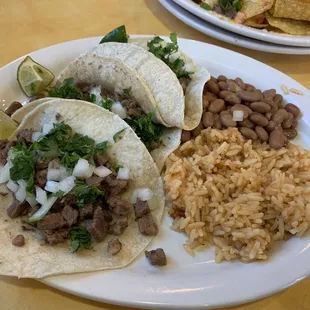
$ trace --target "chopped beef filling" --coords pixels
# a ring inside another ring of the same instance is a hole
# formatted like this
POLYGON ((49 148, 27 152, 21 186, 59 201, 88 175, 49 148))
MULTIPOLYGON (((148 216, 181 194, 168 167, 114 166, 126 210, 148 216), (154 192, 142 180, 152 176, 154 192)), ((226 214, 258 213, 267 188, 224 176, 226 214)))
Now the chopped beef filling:
POLYGON ((12 241, 12 245, 16 246, 17 247, 23 247, 25 244, 25 239, 23 235, 17 235, 12 241))
POLYGON ((10 105, 5 111, 6 114, 11 117, 13 113, 17 111, 18 109, 22 108, 22 104, 20 102, 16 101, 15 101, 10 104, 10 105))
POLYGON ((116 254, 121 250, 122 246, 122 244, 117 237, 113 237, 108 243, 108 253, 112 254, 110 255, 114 255, 116 254))
POLYGON ((0 165, 5 165, 7 161, 9 149, 17 143, 15 141, 1 140, 0 141, 0 165))
POLYGON ((32 136, 34 131, 31 129, 24 129, 19 131, 18 130, 17 136, 17 140, 21 143, 26 144, 26 145, 32 142, 32 136))
POLYGON ((157 235, 158 231, 158 227, 154 220, 152 216, 152 214, 147 214, 145 215, 144 215, 140 218, 138 218, 138 225, 140 232, 144 235, 157 235))
POLYGON ((109 159, 107 155, 104 155, 96 154, 94 157, 95 164, 98 166, 106 165, 106 163, 107 163, 109 159))
POLYGON ((46 184, 47 180, 47 175, 48 169, 43 169, 45 170, 40 170, 36 172, 35 178, 35 182, 39 187, 44 188, 46 184))
POLYGON ((121 105, 126 109, 127 113, 127 115, 131 117, 134 116, 140 116, 145 114, 141 107, 139 105, 135 100, 131 99, 125 99, 121 101, 120 100, 121 105))
POLYGON ((79 215, 81 220, 92 218, 94 213, 94 207, 92 203, 88 203, 90 204, 87 204, 83 207, 79 209, 79 215))
POLYGON ((113 225, 109 227, 109 233, 116 235, 121 235, 128 226, 128 218, 126 216, 122 216, 118 218, 113 225))
POLYGON ((22 203, 17 200, 14 200, 12 204, 11 204, 7 210, 7 215, 11 218, 15 218, 24 214, 25 214, 26 211, 27 213, 30 207, 29 203, 27 201, 23 201, 22 203))
POLYGON ((65 226, 66 224, 66 222, 61 213, 54 213, 46 216, 41 220, 37 222, 37 227, 41 230, 52 230, 59 229, 65 226))
POLYGON ((113 212, 117 214, 124 215, 128 213, 132 207, 132 206, 128 201, 123 199, 119 196, 111 196, 108 200, 109 209, 113 212))
POLYGON ((165 266, 167 263, 167 261, 165 253, 163 249, 161 248, 157 248, 159 249, 149 251, 145 251, 145 255, 146 257, 149 261, 151 265, 161 266, 165 266))
POLYGON ((102 185, 103 183, 103 188, 105 188, 107 187, 111 196, 114 196, 123 193, 126 189, 128 183, 126 180, 122 180, 118 179, 117 178, 116 174, 113 173, 104 178, 102 185))
POLYGON ((86 179, 86 184, 90 186, 99 186, 103 180, 105 178, 102 178, 94 175, 90 177, 91 178, 86 179))
POLYGON ((102 209, 99 207, 97 207, 94 212, 94 216, 92 220, 87 220, 84 222, 87 230, 94 238, 97 242, 99 242, 103 240, 107 234, 108 230, 108 224, 106 223, 102 209))
POLYGON ((36 162, 35 169, 36 167, 36 171, 40 170, 47 169, 49 165, 49 161, 45 159, 40 159, 36 162))
POLYGON ((70 227, 77 223, 77 221, 79 213, 76 209, 73 208, 69 205, 65 205, 65 206, 61 212, 61 213, 63 217, 66 222, 66 226, 70 227))
POLYGON ((68 237, 70 233, 70 230, 65 228, 57 230, 45 230, 43 231, 45 238, 46 241, 51 245, 55 245, 59 243, 63 243, 68 237))
POLYGON ((135 215, 136 219, 138 219, 145 215, 149 214, 150 213, 150 209, 147 202, 146 201, 142 201, 139 199, 137 199, 137 201, 134 205, 135 215))

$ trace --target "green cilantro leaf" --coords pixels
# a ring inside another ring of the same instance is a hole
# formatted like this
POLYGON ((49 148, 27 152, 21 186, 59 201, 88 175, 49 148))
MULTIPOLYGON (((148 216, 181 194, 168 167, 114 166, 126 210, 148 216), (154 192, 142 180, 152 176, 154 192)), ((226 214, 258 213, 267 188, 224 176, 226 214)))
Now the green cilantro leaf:
POLYGON ((211 6, 209 4, 202 2, 200 5, 200 7, 204 9, 209 11, 212 10, 211 6))
POLYGON ((120 138, 121 140, 122 135, 123 137, 124 131, 127 129, 125 128, 115 133, 113 137, 114 142, 117 142, 120 138))
POLYGON ((91 236, 85 227, 79 227, 75 226, 77 227, 72 227, 70 233, 71 247, 72 253, 76 253, 78 250, 83 249, 89 249, 91 244, 91 236))
POLYGON ((100 155, 104 155, 105 151, 106 152, 108 145, 108 141, 103 141, 105 142, 98 143, 95 148, 95 153, 99 154, 100 155))
POLYGON ((113 100, 108 97, 104 98, 102 98, 102 99, 98 105, 110 111, 111 111, 112 106, 114 102, 113 101, 113 100))

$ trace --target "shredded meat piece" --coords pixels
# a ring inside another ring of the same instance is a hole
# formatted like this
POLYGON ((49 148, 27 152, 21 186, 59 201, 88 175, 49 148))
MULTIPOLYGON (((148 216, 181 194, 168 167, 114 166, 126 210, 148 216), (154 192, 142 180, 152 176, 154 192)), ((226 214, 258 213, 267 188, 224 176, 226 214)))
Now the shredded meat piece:
POLYGON ((99 186, 103 180, 103 178, 93 175, 94 176, 89 177, 91 178, 86 179, 86 184, 90 186, 99 186))
POLYGON ((79 209, 79 215, 81 220, 88 219, 88 218, 92 218, 94 213, 94 207, 92 203, 90 203, 83 206, 83 207, 79 209))
POLYGON ((121 249, 122 248, 122 244, 117 237, 115 237, 111 239, 108 243, 108 253, 109 253, 113 255, 117 254, 121 249))
POLYGON ((121 235, 128 226, 128 218, 125 216, 120 216, 115 222, 113 225, 109 227, 109 233, 112 234, 117 235, 121 235))
POLYGON ((23 129, 18 132, 16 137, 19 142, 27 144, 32 142, 32 136, 34 131, 31 129, 23 129))
POLYGON ((136 200, 138 201, 134 204, 135 214, 136 219, 141 218, 142 216, 150 213, 150 209, 147 202, 146 201, 142 201, 139 199, 136 200))
POLYGON ((73 208, 69 205, 65 205, 65 206, 61 212, 62 215, 67 224, 68 227, 70 227, 77 223, 77 221, 79 213, 77 210, 73 208))
POLYGON ((117 214, 124 215, 128 213, 132 207, 132 205, 126 200, 125 200, 118 196, 111 196, 108 200, 109 209, 117 214))
POLYGON ((47 180, 47 173, 48 169, 43 169, 45 170, 40 170, 36 172, 35 178, 35 182, 39 187, 44 188, 46 184, 47 180))
POLYGON ((16 145, 16 141, 0 140, 0 165, 5 165, 7 161, 8 155, 8 153, 11 147, 16 145))
POLYGON ((151 265, 164 266, 167 264, 167 261, 165 253, 163 249, 161 248, 157 248, 156 250, 146 251, 145 250, 145 255, 146 257, 149 261, 151 265))
POLYGON ((42 230, 52 230, 59 229, 65 226, 66 224, 66 222, 61 213, 54 213, 46 216, 41 220, 37 223, 37 227, 42 230))
POLYGON ((25 239, 23 235, 18 235, 12 240, 12 244, 17 247, 23 247, 25 244, 25 239))
POLYGON ((109 159, 107 155, 101 155, 97 154, 94 156, 94 160, 97 167, 98 166, 106 165, 106 163, 107 163, 109 159))
POLYGON ((107 189, 107 187, 109 191, 111 196, 114 196, 122 193, 126 190, 128 182, 129 181, 123 180, 117 179, 117 178, 116 174, 113 173, 104 178, 102 184, 103 189, 107 189))
POLYGON ((126 109, 127 113, 127 115, 132 116, 139 116, 145 114, 144 112, 138 103, 132 99, 125 99, 120 101, 121 105, 126 109))
POLYGON ((64 229, 54 230, 45 230, 43 231, 45 239, 50 245, 54 245, 59 243, 63 243, 68 237, 70 233, 70 229, 66 229, 62 228, 64 229))
POLYGON ((140 218, 138 220, 139 231, 144 235, 156 235, 158 232, 158 227, 154 220, 151 213, 146 215, 144 215, 140 218))
POLYGON ((106 223, 102 209, 99 207, 97 207, 94 212, 94 215, 92 220, 87 220, 84 222, 85 226, 88 231, 94 238, 97 242, 99 242, 103 240, 107 234, 108 230, 108 224, 106 223))
POLYGON ((30 207, 29 203, 27 201, 23 201, 21 204, 18 200, 14 200, 12 204, 11 204, 7 210, 7 215, 11 218, 15 218, 24 214, 25 214, 26 211, 27 213, 30 207))

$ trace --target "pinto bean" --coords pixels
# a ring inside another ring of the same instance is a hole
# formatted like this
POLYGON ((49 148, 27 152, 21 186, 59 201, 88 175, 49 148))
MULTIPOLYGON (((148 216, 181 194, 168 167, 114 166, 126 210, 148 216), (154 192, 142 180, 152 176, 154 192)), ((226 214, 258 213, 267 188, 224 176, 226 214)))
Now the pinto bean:
POLYGON ((238 78, 235 79, 235 81, 239 87, 243 90, 247 89, 246 88, 246 86, 242 79, 238 77, 238 78))
POLYGON ((267 142, 269 138, 269 136, 266 130, 261 126, 256 126, 255 129, 255 131, 259 139, 263 142, 267 142))
POLYGON ((261 100, 261 93, 255 92, 245 91, 241 91, 237 93, 238 97, 244 101, 251 102, 256 102, 261 100))
POLYGON ((209 101, 208 101, 206 96, 203 96, 203 110, 206 110, 207 109, 209 105, 209 101))
POLYGON ((254 111, 261 113, 267 113, 271 111, 271 106, 268 104, 264 102, 252 102, 250 106, 250 108, 254 111))
POLYGON ((255 124, 263 127, 267 125, 269 122, 267 118, 263 115, 259 113, 255 112, 253 113, 249 116, 249 119, 255 124))
POLYGON ((214 94, 210 92, 206 92, 204 95, 204 98, 210 102, 217 99, 218 97, 214 94))
POLYGON ((220 114, 220 120, 222 125, 228 128, 229 127, 236 127, 237 124, 236 121, 233 120, 232 115, 229 111, 222 111, 220 114))
POLYGON ((191 131, 192 136, 195 138, 199 135, 200 135, 201 132, 204 128, 202 122, 202 120, 197 127, 191 131))
POLYGON ((208 111, 214 113, 218 113, 225 109, 225 101, 221 99, 217 99, 213 101, 209 104, 208 111))
POLYGON ((229 91, 233 92, 234 93, 239 92, 237 91, 241 91, 241 89, 235 81, 231 80, 227 80, 228 90, 229 91))
POLYGON ((292 128, 296 128, 298 124, 298 123, 296 118, 295 117, 292 121, 291 129, 292 128))
POLYGON ((254 130, 251 129, 247 127, 240 127, 239 130, 240 132, 245 138, 253 140, 257 140, 258 137, 254 130))
POLYGON ((256 89, 253 85, 246 83, 245 84, 245 88, 246 86, 245 90, 251 92, 252 92, 256 89))
POLYGON ((216 129, 220 129, 218 130, 222 129, 222 125, 219 114, 215 114, 214 117, 214 123, 213 127, 216 129))
POLYGON ((231 109, 232 112, 236 111, 240 110, 238 111, 243 111, 243 119, 247 119, 249 115, 253 113, 253 111, 248 107, 242 104, 237 104, 235 105, 231 108, 231 109))
POLYGON ((274 98, 276 94, 276 90, 274 89, 268 89, 270 90, 265 90, 263 93, 263 95, 265 99, 269 98, 272 99, 274 98))
POLYGON ((189 131, 182 130, 181 138, 181 142, 184 143, 190 140, 191 140, 191 132, 189 131))
POLYGON ((214 123, 214 114, 210 112, 204 112, 202 117, 202 121, 203 125, 205 128, 212 127, 213 127, 214 123))
POLYGON ((221 91, 219 95, 225 102, 233 105, 235 104, 239 104, 241 103, 241 99, 234 93, 229 91, 221 91))
POLYGON ((273 99, 273 102, 279 107, 280 107, 283 101, 283 96, 279 94, 276 94, 273 99))
POLYGON ((283 131, 283 134, 290 140, 294 139, 297 135, 298 133, 296 129, 292 128, 288 129, 284 129, 283 131))
POLYGON ((269 120, 271 120, 271 118, 273 114, 270 112, 269 112, 265 114, 265 117, 269 120))
POLYGON ((220 91, 218 84, 212 80, 210 80, 206 83, 206 87, 208 91, 218 96, 220 91))
POLYGON ((217 79, 219 83, 221 81, 227 82, 226 81, 227 79, 228 78, 222 75, 220 75, 220 77, 219 75, 217 79))
POLYGON ((285 110, 288 112, 292 113, 295 118, 297 118, 300 114, 300 109, 295 105, 291 103, 289 103, 285 105, 285 110))
POLYGON ((265 128, 267 131, 267 132, 271 133, 277 126, 277 124, 273 121, 272 120, 270 121, 269 122, 265 128))
POLYGON ((276 124, 280 124, 288 118, 289 116, 288 112, 284 109, 280 108, 282 109, 279 109, 273 114, 272 119, 276 124))
POLYGON ((240 126, 249 128, 253 129, 255 126, 253 122, 252 122, 248 119, 244 119, 243 121, 239 122, 239 124, 240 126))
POLYGON ((287 129, 291 128, 294 118, 294 115, 293 114, 289 112, 289 114, 288 112, 289 116, 286 120, 282 122, 281 126, 283 127, 281 128, 287 129))
POLYGON ((220 81, 218 84, 218 85, 221 91, 222 90, 228 90, 228 84, 224 81, 220 81))
POLYGON ((272 131, 269 136, 269 143, 270 147, 275 148, 273 149, 278 149, 284 146, 285 142, 285 138, 282 132, 276 129, 272 131))

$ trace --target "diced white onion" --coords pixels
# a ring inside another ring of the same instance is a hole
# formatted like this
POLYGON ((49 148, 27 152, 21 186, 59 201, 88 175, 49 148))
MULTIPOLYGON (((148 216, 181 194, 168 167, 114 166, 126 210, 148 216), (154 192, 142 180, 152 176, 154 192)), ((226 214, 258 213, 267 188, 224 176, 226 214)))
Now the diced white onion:
POLYGON ((38 204, 37 200, 32 196, 28 196, 27 198, 26 196, 26 201, 31 205, 29 206, 33 207, 38 204))
POLYGON ((130 173, 130 169, 128 168, 119 168, 117 178, 123 180, 128 180, 129 178, 130 173))
POLYGON ((56 201, 57 199, 57 197, 52 196, 50 197, 49 197, 44 205, 42 205, 40 209, 34 214, 29 218, 29 222, 35 222, 41 220, 48 212, 56 201))
POLYGON ((60 173, 60 177, 59 180, 61 181, 68 177, 69 175, 68 171, 67 170, 64 166, 61 165, 59 169, 60 173))
POLYGON ((99 166, 94 169, 94 174, 95 174, 100 177, 104 177, 103 178, 111 174, 112 172, 111 170, 104 166, 99 166))
POLYGON ((48 168, 47 177, 48 182, 49 180, 54 181, 59 181, 60 179, 60 170, 58 169, 48 168))
POLYGON ((183 67, 184 70, 188 72, 194 72, 195 70, 194 66, 190 63, 188 61, 183 67))
POLYGON ((178 51, 176 52, 175 52, 169 56, 169 60, 173 62, 179 58, 181 57, 181 53, 178 51))
POLYGON ((37 141, 42 137, 44 136, 42 132, 34 132, 32 136, 32 142, 36 142, 37 141))
POLYGON ((233 113, 233 120, 236 121, 243 121, 244 119, 244 112, 241 110, 234 110, 233 113))
POLYGON ((26 182, 23 180, 18 180, 17 183, 19 184, 19 188, 18 189, 15 193, 15 196, 18 201, 23 202, 26 198, 26 182))
POLYGON ((10 169, 12 166, 12 164, 9 160, 5 165, 0 167, 0 184, 3 183, 8 182, 10 178, 10 169))
POLYGON ((121 118, 124 119, 127 117, 127 113, 126 109, 122 106, 120 102, 115 102, 112 104, 111 111, 116 114, 121 118))
POLYGON ((45 186, 44 190, 49 192, 54 193, 58 192, 60 190, 59 187, 59 182, 51 181, 47 181, 47 182, 45 186))
POLYGON ((101 92, 101 86, 96 86, 98 87, 94 87, 89 90, 89 94, 94 94, 96 97, 96 103, 99 104, 102 99, 101 92))
POLYGON ((18 189, 18 185, 14 182, 11 180, 9 180, 7 184, 7 188, 12 192, 15 193, 18 189))
POLYGON ((75 184, 76 177, 74 176, 69 176, 61 181, 58 186, 60 191, 64 192, 64 194, 66 194, 72 190, 74 188, 75 184))
POLYGON ((153 197, 153 193, 150 189, 146 188, 139 188, 141 189, 137 189, 132 193, 131 200, 132 203, 136 203, 136 202, 138 198, 143 201, 147 201, 151 199, 153 197))
POLYGON ((94 166, 90 165, 88 161, 84 159, 80 158, 75 166, 73 170, 73 175, 79 178, 89 178, 92 174, 95 168, 94 166))
POLYGON ((46 191, 45 191, 41 188, 37 186, 36 187, 36 198, 37 202, 41 204, 42 205, 44 205, 47 201, 47 195, 46 191))
POLYGON ((42 131, 43 135, 45 135, 49 133, 53 128, 53 123, 44 123, 43 126, 42 131))

